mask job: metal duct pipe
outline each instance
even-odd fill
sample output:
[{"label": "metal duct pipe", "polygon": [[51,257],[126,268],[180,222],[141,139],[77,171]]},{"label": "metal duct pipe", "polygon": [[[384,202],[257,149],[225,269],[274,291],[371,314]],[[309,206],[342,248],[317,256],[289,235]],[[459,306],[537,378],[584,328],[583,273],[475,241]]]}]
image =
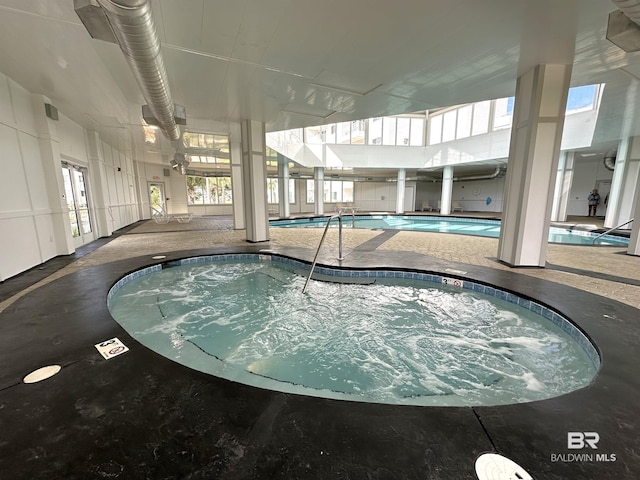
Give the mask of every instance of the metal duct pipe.
[{"label": "metal duct pipe", "polygon": [[635,23],[640,26],[640,0],[611,0],[629,19]]},{"label": "metal duct pipe", "polygon": [[[478,175],[472,175],[452,177],[454,181],[462,181],[485,180],[494,179],[504,175],[506,172],[506,166],[498,166],[493,173],[490,173]],[[442,177],[435,177],[417,176],[415,177],[407,177],[406,180],[409,181],[426,181],[435,183],[442,182]],[[389,182],[397,181],[397,179],[391,178],[386,180]]]},{"label": "metal duct pipe", "polygon": [[477,180],[494,179],[502,175],[506,172],[506,167],[498,166],[493,173],[489,174],[479,175],[472,175],[456,177],[453,178],[454,181],[468,181]]},{"label": "metal duct pipe", "polygon": [[170,91],[166,72],[160,49],[160,44],[153,21],[149,0],[97,0],[104,10],[111,25],[118,43],[128,62],[153,115],[159,123],[159,127],[168,138],[173,141],[179,140],[181,136],[180,130],[175,120],[175,110]]},{"label": "metal duct pipe", "polygon": [[617,152],[616,150],[611,150],[607,152],[606,151],[603,161],[603,163],[606,169],[610,171],[614,171],[615,167]]}]

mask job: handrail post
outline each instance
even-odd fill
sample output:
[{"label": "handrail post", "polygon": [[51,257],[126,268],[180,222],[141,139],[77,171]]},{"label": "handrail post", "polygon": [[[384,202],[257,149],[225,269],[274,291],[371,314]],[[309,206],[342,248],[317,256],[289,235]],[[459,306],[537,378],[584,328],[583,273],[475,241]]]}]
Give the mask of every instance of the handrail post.
[{"label": "handrail post", "polygon": [[342,215],[340,214],[330,216],[326,224],[325,228],[314,257],[309,274],[308,275],[302,290],[302,293],[305,293],[308,284],[310,280],[316,265],[320,250],[322,246],[331,223],[334,218],[338,218],[339,224],[339,255],[338,260],[343,260],[342,235]]},{"label": "handrail post", "polygon": [[338,254],[339,252],[338,260],[342,261],[344,259],[343,255],[343,251],[342,230],[343,225],[342,220],[342,215],[338,215],[339,231],[339,249]]}]

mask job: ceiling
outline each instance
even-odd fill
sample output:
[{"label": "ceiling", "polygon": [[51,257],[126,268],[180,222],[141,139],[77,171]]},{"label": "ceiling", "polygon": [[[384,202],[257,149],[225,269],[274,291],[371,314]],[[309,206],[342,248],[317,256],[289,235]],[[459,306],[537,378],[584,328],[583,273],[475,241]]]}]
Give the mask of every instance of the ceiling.
[{"label": "ceiling", "polygon": [[[557,50],[552,24],[561,20],[572,37],[575,22],[576,42],[572,86],[606,82],[594,143],[596,151],[607,151],[623,135],[640,135],[640,53],[627,54],[605,39],[608,14],[617,8],[608,0],[420,0],[377,1],[367,0],[153,0],[151,5],[174,102],[185,106],[189,130],[226,134],[234,131],[239,121],[249,119],[264,122],[269,131],[429,109],[513,95],[519,67],[540,60],[539,55]],[[63,114],[87,128],[99,131],[105,139],[126,136],[135,140],[135,156],[146,161],[162,161],[162,155],[175,151],[167,140],[157,149],[145,147],[140,106],[146,103],[118,45],[92,39],[74,11],[73,0],[0,0],[0,71],[30,91],[46,95]],[[540,48],[521,48],[522,39]]]}]

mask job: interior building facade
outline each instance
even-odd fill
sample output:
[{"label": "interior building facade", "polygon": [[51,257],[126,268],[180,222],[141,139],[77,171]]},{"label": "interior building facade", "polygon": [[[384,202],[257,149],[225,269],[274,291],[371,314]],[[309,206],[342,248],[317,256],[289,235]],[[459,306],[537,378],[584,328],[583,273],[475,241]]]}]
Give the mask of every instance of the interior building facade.
[{"label": "interior building facade", "polygon": [[[323,42],[320,29],[297,40],[293,28],[309,12],[280,3],[255,12],[248,6],[194,4],[184,11],[162,1],[149,10],[153,30],[145,23],[146,49],[158,38],[152,54],[128,52],[119,33],[105,40],[92,18],[109,9],[87,2],[34,2],[27,5],[6,2],[2,5],[3,43],[16,45],[2,54],[2,147],[8,163],[3,177],[3,258],[0,278],[5,279],[141,219],[151,218],[151,194],[161,188],[162,210],[168,213],[232,214],[237,228],[248,228],[248,241],[259,241],[269,237],[266,216],[331,211],[343,194],[337,181],[353,181],[354,191],[346,201],[363,210],[406,212],[427,208],[449,214],[455,201],[456,209],[503,212],[505,225],[514,225],[514,238],[503,238],[505,245],[515,243],[529,227],[543,239],[547,222],[582,213],[590,190],[599,187],[607,201],[605,226],[614,227],[634,218],[638,177],[638,127],[635,113],[637,80],[636,55],[616,45],[615,5],[596,1],[558,7],[518,2],[476,12],[482,21],[457,22],[456,32],[425,25],[418,37],[398,36],[405,26],[398,23],[365,35],[347,23],[332,23],[341,41]],[[517,169],[513,159],[536,155],[534,143],[550,136],[537,129],[553,128],[554,141],[541,154],[549,163],[539,179],[528,178],[542,163],[538,159]],[[228,192],[213,199],[195,196],[192,176]],[[414,18],[440,18],[448,8],[435,2],[418,8]],[[544,265],[543,255],[536,253],[532,259],[503,258],[512,265]],[[387,24],[391,13],[381,11],[362,22],[368,26]],[[219,7],[236,20],[235,27],[221,28],[216,13]],[[519,111],[531,116],[527,130],[510,127]],[[158,102],[171,111],[167,126],[153,116]],[[533,71],[539,65],[566,65],[564,74]],[[260,128],[250,149],[244,148],[243,124],[246,132]],[[137,62],[151,62],[154,78],[143,78]],[[154,80],[165,86],[161,100],[149,96]],[[568,116],[541,110],[552,103],[564,114],[569,96]],[[532,203],[545,206],[534,217],[528,210]],[[310,192],[313,177],[324,201]],[[527,136],[520,148],[514,140],[518,131]],[[629,253],[638,253],[636,228]],[[509,215],[505,203],[524,205]],[[428,47],[436,39],[445,44],[435,52]],[[458,59],[447,50],[459,47],[465,49]],[[194,34],[194,12],[203,19]],[[556,186],[540,195],[539,184]],[[249,202],[247,188],[260,191]],[[260,157],[243,158],[256,147]],[[257,18],[265,19],[260,29],[253,27]],[[635,25],[631,20],[626,33],[632,36]],[[536,200],[521,197],[529,189]],[[169,127],[179,142],[165,135]],[[470,42],[481,32],[482,43]],[[325,196],[325,188],[341,190]],[[290,200],[276,205],[285,193]],[[543,241],[530,248],[541,250]]]},{"label": "interior building facade", "polygon": [[365,212],[454,214],[459,211],[499,215],[503,222],[495,258],[508,268],[545,268],[550,224],[575,216],[587,216],[588,195],[597,188],[602,199],[598,212],[606,228],[629,228],[628,258],[637,263],[640,247],[640,167],[640,2],[633,0],[528,0],[385,2],[327,0],[321,4],[286,0],[191,0],[185,3],[168,0],[0,0],[0,156],[0,283],[6,281],[144,220],[186,216],[228,216],[251,247],[270,241],[269,218],[328,215],[346,206]]}]

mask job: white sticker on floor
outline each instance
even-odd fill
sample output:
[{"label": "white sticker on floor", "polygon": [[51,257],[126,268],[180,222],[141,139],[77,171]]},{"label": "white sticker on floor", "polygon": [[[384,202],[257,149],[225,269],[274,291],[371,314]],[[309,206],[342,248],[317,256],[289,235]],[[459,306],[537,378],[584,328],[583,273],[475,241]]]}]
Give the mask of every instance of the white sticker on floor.
[{"label": "white sticker on floor", "polygon": [[511,460],[498,454],[485,453],[481,455],[477,458],[475,466],[476,474],[479,480],[533,480],[531,476],[520,466]]},{"label": "white sticker on floor", "polygon": [[103,357],[107,360],[126,352],[129,350],[118,338],[112,338],[112,339],[105,341],[95,345],[96,348]]}]

